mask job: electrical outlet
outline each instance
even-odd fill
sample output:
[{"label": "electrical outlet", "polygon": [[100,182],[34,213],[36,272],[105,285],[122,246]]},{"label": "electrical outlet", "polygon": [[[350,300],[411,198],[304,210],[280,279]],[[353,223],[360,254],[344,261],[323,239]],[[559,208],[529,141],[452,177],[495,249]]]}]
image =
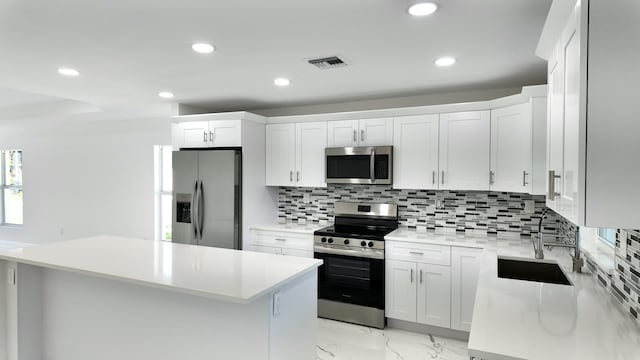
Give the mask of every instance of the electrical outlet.
[{"label": "electrical outlet", "polygon": [[281,299],[281,295],[280,292],[276,292],[273,296],[273,316],[274,318],[279,316],[280,314]]},{"label": "electrical outlet", "polygon": [[309,204],[310,202],[310,195],[308,193],[304,193],[303,196],[303,202]]},{"label": "electrical outlet", "polygon": [[534,200],[525,200],[524,212],[528,214],[533,214],[535,210],[535,204]]}]

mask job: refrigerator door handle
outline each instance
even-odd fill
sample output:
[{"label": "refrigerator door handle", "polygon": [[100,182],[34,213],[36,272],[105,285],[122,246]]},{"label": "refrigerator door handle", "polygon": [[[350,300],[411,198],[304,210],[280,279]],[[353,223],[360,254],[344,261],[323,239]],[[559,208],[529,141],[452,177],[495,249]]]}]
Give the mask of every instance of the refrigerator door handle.
[{"label": "refrigerator door handle", "polygon": [[203,236],[204,216],[204,211],[203,206],[204,202],[203,187],[203,182],[201,179],[199,189],[198,211],[198,215],[199,233],[200,238],[198,239],[202,240]]},{"label": "refrigerator door handle", "polygon": [[191,223],[193,227],[194,230],[194,234],[196,238],[197,239],[199,235],[198,234],[199,229],[197,221],[198,221],[197,210],[197,202],[196,204],[197,199],[198,183],[196,180],[194,187],[194,188],[191,199],[191,207],[190,211],[191,215]]}]

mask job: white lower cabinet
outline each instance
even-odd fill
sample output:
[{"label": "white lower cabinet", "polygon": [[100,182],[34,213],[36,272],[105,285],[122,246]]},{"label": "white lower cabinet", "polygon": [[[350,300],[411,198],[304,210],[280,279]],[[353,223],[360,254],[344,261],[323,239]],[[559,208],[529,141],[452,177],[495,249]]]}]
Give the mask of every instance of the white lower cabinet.
[{"label": "white lower cabinet", "polygon": [[483,250],[471,248],[452,247],[452,263],[451,282],[452,286],[451,293],[451,328],[456,330],[465,331],[470,331],[479,273],[480,267],[480,256]]},{"label": "white lower cabinet", "polygon": [[[451,270],[450,266],[446,265],[429,264],[406,261],[387,259],[385,265],[386,277],[385,281],[386,293],[385,309],[386,317],[407,321],[448,328],[450,324]],[[416,249],[417,254],[423,249]]]},{"label": "white lower cabinet", "polygon": [[301,257],[313,258],[313,234],[307,234],[279,231],[273,231],[251,230],[250,238],[251,244],[248,250],[265,253]]},{"label": "white lower cabinet", "polygon": [[[389,318],[469,332],[470,328],[477,284],[481,249],[437,245],[387,241],[385,245],[392,251],[386,251],[387,258],[385,262],[385,315]],[[407,253],[415,256],[408,262]],[[428,254],[436,254],[436,256],[425,256]]]},{"label": "white lower cabinet", "polygon": [[417,322],[442,327],[449,328],[451,323],[451,267],[447,266],[427,264],[417,264],[417,305]]}]

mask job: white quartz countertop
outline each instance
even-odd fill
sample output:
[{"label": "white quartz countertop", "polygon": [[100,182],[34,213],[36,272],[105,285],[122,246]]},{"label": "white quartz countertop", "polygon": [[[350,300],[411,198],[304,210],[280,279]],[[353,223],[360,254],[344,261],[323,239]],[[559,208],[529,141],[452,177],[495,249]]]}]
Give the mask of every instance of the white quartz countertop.
[{"label": "white quartz countertop", "polygon": [[273,255],[254,252],[233,250],[111,236],[99,236],[94,237],[12,249],[0,249],[0,259],[48,268],[73,272],[175,291],[218,300],[240,303],[248,303],[292,280],[320,266],[322,261],[313,259]]},{"label": "white quartz countertop", "polygon": [[439,233],[432,231],[419,231],[405,227],[401,227],[386,235],[384,239],[388,241],[397,241],[417,243],[443,245],[479,248],[484,248],[489,240],[486,235],[475,235],[451,233]]},{"label": "white quartz countertop", "polygon": [[298,233],[307,234],[311,234],[315,231],[323,228],[329,226],[329,224],[322,225],[317,223],[303,224],[294,223],[288,222],[290,223],[278,223],[258,225],[249,227],[251,230],[274,231],[280,231]]},{"label": "white quartz countertop", "polygon": [[504,255],[518,255],[533,259],[533,250],[523,251],[531,245],[524,241],[522,250],[516,251],[518,246],[497,246],[492,250],[484,250],[468,347],[470,356],[489,360],[522,359],[561,359],[565,360],[606,359],[640,359],[640,330],[628,316],[621,311],[615,299],[587,273],[579,274],[571,273],[569,252],[563,249],[545,250],[545,257],[558,261],[575,286],[558,285],[507,279],[497,277],[497,257]]}]

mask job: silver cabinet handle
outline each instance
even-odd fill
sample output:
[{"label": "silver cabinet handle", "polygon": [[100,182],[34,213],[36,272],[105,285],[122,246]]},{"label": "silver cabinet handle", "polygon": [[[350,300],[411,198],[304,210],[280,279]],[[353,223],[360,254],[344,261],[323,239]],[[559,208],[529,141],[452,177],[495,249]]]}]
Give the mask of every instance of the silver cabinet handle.
[{"label": "silver cabinet handle", "polygon": [[415,270],[411,269],[410,274],[410,282],[413,283],[414,279],[414,271]]},{"label": "silver cabinet handle", "polygon": [[276,241],[285,242],[286,242],[286,239],[282,238],[275,238]]},{"label": "silver cabinet handle", "polygon": [[411,251],[408,253],[415,255],[421,255],[421,256],[425,254],[423,252],[419,252]]},{"label": "silver cabinet handle", "polygon": [[296,181],[299,182],[300,180],[300,172],[298,171],[296,171]]},{"label": "silver cabinet handle", "polygon": [[436,183],[436,171],[434,171],[436,170],[432,171],[432,184],[435,185]]},{"label": "silver cabinet handle", "polygon": [[490,185],[493,185],[495,182],[495,173],[494,171],[490,171]]},{"label": "silver cabinet handle", "polygon": [[198,211],[198,215],[199,219],[198,220],[200,237],[201,241],[203,237],[204,223],[204,212],[205,210],[203,209],[204,205],[203,181],[201,179],[199,189]]},{"label": "silver cabinet handle", "polygon": [[293,182],[293,171],[290,171],[290,182]]},{"label": "silver cabinet handle", "polygon": [[445,183],[445,173],[443,170],[441,173],[441,182],[443,186]]},{"label": "silver cabinet handle", "polygon": [[363,130],[361,130],[361,141],[364,141],[365,139],[365,131]]},{"label": "silver cabinet handle", "polygon": [[357,131],[355,130],[353,130],[353,141],[356,142],[357,140]]},{"label": "silver cabinet handle", "polygon": [[555,180],[562,177],[560,175],[556,175],[554,170],[549,170],[548,175],[548,196],[549,200],[555,200],[555,196],[560,196],[560,193],[556,192],[555,187]]},{"label": "silver cabinet handle", "polygon": [[212,142],[213,142],[214,132],[215,131],[210,131],[209,134],[209,141]]},{"label": "silver cabinet handle", "polygon": [[421,268],[420,273],[420,277],[419,281],[421,285],[423,282],[423,271]]},{"label": "silver cabinet handle", "polygon": [[523,187],[526,187],[528,184],[527,180],[527,176],[530,175],[525,171],[527,170],[523,171]]},{"label": "silver cabinet handle", "polygon": [[203,133],[203,142],[206,143],[207,143],[207,133],[205,130]]}]

